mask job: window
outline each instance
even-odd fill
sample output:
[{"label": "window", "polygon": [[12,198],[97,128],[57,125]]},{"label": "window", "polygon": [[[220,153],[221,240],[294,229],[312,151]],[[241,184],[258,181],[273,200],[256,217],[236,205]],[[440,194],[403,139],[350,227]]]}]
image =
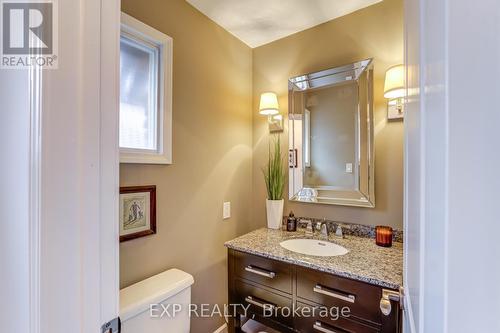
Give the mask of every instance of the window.
[{"label": "window", "polygon": [[134,39],[133,37],[123,33],[120,40],[120,143],[120,147],[134,149],[141,149],[155,151],[158,146],[157,128],[158,108],[158,96],[160,96],[158,81],[158,64],[159,48],[142,41]]},{"label": "window", "polygon": [[119,132],[120,154],[120,162],[127,163],[171,164],[172,160],[172,101],[172,38],[123,13],[121,17],[120,56],[120,128]]}]

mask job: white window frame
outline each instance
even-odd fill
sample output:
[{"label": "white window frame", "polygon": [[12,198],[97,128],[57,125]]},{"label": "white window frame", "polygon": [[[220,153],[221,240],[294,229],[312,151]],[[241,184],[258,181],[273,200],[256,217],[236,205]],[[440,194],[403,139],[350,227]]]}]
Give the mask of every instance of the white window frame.
[{"label": "white window frame", "polygon": [[162,164],[172,164],[172,77],[173,39],[159,31],[132,17],[122,12],[121,15],[121,31],[138,38],[158,46],[160,51],[159,56],[159,62],[158,91],[160,95],[158,99],[157,126],[157,149],[153,151],[145,149],[120,148],[120,163]]}]

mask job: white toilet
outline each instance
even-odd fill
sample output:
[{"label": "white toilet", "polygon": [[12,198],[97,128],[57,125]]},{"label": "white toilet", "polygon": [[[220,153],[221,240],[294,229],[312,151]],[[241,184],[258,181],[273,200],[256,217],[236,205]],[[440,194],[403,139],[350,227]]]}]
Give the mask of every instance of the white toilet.
[{"label": "white toilet", "polygon": [[[189,306],[191,299],[191,286],[194,282],[193,277],[189,274],[177,269],[171,269],[125,288],[120,291],[120,316],[122,323],[122,332],[125,333],[189,333],[190,329]],[[175,308],[175,317],[173,315]]]}]

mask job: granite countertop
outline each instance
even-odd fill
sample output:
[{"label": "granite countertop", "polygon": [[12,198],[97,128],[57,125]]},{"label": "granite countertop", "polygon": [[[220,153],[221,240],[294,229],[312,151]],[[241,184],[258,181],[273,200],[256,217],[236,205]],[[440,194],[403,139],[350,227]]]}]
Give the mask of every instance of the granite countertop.
[{"label": "granite countertop", "polygon": [[330,236],[330,241],[344,247],[350,251],[346,254],[341,256],[327,257],[320,257],[301,254],[287,250],[278,244],[284,240],[296,238],[308,238],[319,239],[316,233],[313,237],[306,237],[304,231],[299,229],[295,232],[291,232],[261,228],[225,243],[226,247],[232,249],[290,263],[349,278],[392,289],[397,289],[402,286],[403,272],[403,243],[394,242],[391,248],[378,247],[372,238],[353,236],[347,236],[343,239]]}]

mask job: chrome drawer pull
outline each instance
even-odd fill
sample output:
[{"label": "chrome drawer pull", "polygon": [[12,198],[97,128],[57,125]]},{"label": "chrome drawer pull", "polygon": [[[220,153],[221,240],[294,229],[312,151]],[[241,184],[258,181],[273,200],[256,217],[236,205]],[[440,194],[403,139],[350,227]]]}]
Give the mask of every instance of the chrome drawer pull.
[{"label": "chrome drawer pull", "polygon": [[322,323],[318,321],[317,320],[313,326],[313,330],[314,329],[321,332],[328,333],[337,333],[337,332],[326,328],[322,326]]},{"label": "chrome drawer pull", "polygon": [[339,299],[347,302],[354,303],[355,301],[355,296],[353,295],[344,295],[336,293],[330,290],[327,290],[327,288],[320,286],[322,285],[317,284],[313,289],[314,292]]},{"label": "chrome drawer pull", "polygon": [[269,271],[253,267],[252,265],[249,265],[245,267],[245,270],[252,273],[269,278],[273,278],[277,275],[273,272]]},{"label": "chrome drawer pull", "polygon": [[255,300],[254,300],[252,296],[247,296],[246,298],[245,296],[245,301],[250,304],[257,306],[264,309],[266,308],[270,310],[272,310],[275,306],[272,304],[267,304],[259,302]]}]

